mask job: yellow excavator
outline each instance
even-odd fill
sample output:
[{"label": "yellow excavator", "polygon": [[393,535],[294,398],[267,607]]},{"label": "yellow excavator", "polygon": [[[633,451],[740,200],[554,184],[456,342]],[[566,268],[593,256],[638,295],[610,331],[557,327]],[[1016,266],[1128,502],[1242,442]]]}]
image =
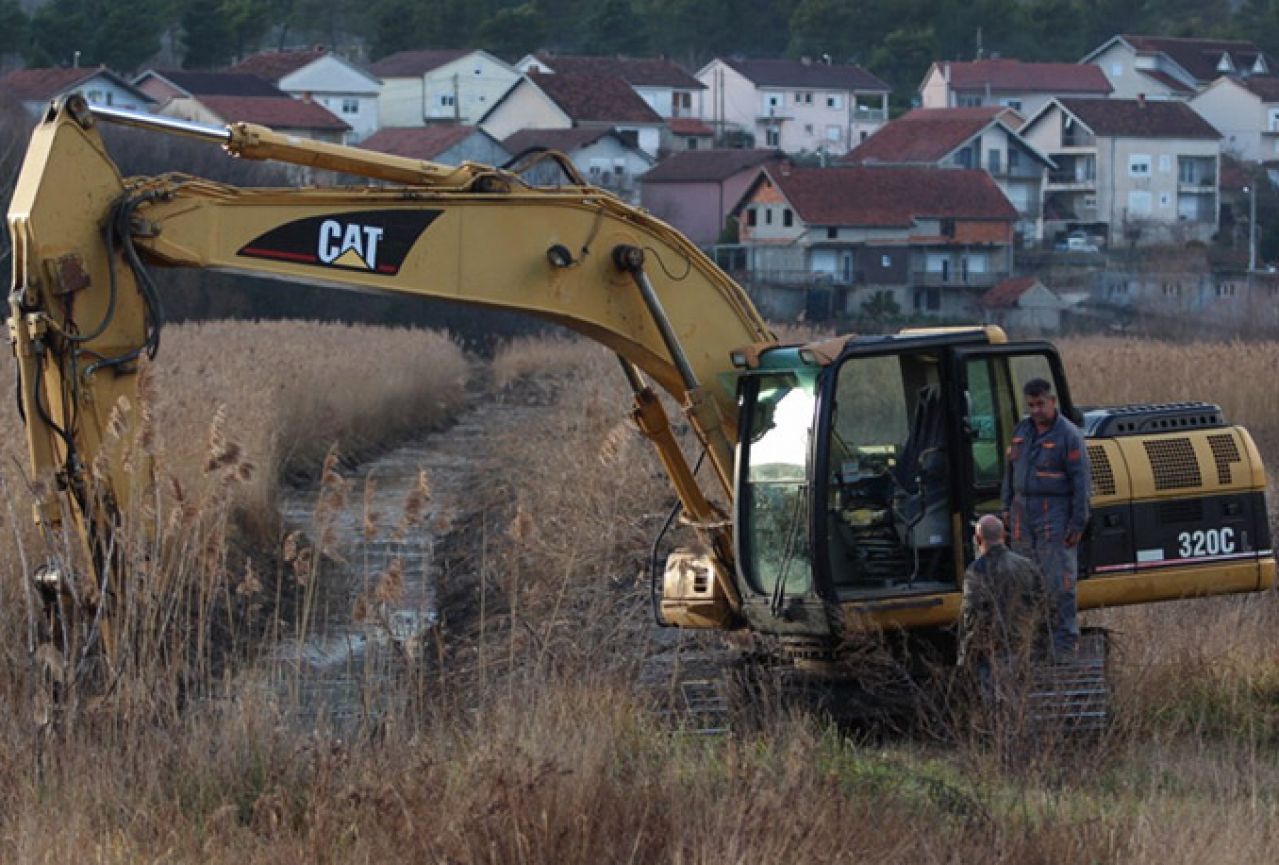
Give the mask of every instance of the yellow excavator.
[{"label": "yellow excavator", "polygon": [[[829,658],[852,634],[877,629],[944,629],[957,620],[962,574],[973,553],[965,526],[976,516],[997,510],[1008,437],[1024,411],[1020,384],[1035,376],[1052,381],[1063,411],[1085,427],[1093,481],[1092,520],[1081,552],[1081,609],[1266,589],[1275,578],[1262,461],[1250,435],[1205,402],[1076,410],[1058,353],[1047,341],[1011,342],[995,327],[921,329],[890,336],[848,336],[804,345],[780,345],[743,290],[676,230],[585,181],[559,154],[536,154],[505,170],[471,163],[451,167],[293,137],[241,122],[223,128],[93,106],[74,96],[51,106],[34,131],[8,215],[14,262],[8,321],[42,529],[74,538],[74,553],[33,575],[51,609],[77,599],[73,614],[109,624],[110,608],[68,588],[76,580],[104,586],[119,520],[138,489],[139,466],[111,457],[113,414],[137,409],[139,364],[158,350],[164,316],[150,267],[191,267],[455,301],[521,312],[565,326],[615,351],[634,396],[633,420],[655,447],[700,545],[670,554],[660,583],[660,611],[667,623],[684,628],[745,629],[773,637],[794,658]],[[366,185],[325,188],[238,188],[187,175],[122,178],[98,133],[105,122],[217,142],[233,157],[272,160],[365,178]],[[701,477],[687,457],[654,386],[675,397],[712,469]],[[532,187],[521,174],[537,159],[558,160],[567,178],[560,187]],[[112,580],[107,596],[127,593],[131,574]]]}]

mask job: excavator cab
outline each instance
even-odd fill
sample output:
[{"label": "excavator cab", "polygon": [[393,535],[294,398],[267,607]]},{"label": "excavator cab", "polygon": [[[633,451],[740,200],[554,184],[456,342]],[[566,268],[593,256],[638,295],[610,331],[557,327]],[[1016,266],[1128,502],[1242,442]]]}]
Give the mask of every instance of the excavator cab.
[{"label": "excavator cab", "polygon": [[739,588],[747,618],[755,628],[771,633],[819,636],[829,633],[831,604],[905,605],[959,591],[964,569],[973,556],[968,521],[982,514],[999,511],[1005,448],[1024,411],[1022,384],[1037,376],[1053,382],[1063,412],[1076,418],[1057,351],[1046,342],[1005,343],[999,330],[974,328],[848,339],[835,356],[800,347],[779,348],[762,354],[757,367],[741,377],[739,394],[743,419],[737,478]]}]

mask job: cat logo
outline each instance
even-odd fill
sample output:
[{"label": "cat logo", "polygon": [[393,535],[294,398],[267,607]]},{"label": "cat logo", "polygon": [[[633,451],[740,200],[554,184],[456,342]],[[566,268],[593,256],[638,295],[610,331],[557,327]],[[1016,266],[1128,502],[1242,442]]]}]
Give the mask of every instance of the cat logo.
[{"label": "cat logo", "polygon": [[344,225],[335,220],[325,219],[319,227],[318,259],[325,264],[343,267],[376,271],[378,245],[385,231],[380,227],[351,223]]},{"label": "cat logo", "polygon": [[352,212],[305,218],[281,225],[259,236],[239,249],[238,255],[287,263],[390,276],[398,274],[403,262],[426,228],[440,215],[441,210],[405,209]]}]

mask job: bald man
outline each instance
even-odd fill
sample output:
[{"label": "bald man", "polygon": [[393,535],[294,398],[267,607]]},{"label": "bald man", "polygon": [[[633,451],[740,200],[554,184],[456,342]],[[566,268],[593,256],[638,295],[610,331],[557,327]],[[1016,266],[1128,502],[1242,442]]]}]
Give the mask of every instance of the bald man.
[{"label": "bald man", "polygon": [[988,679],[993,663],[1003,660],[1023,660],[1028,658],[1046,632],[1045,614],[1047,603],[1043,574],[1033,561],[1010,550],[1005,543],[1005,526],[997,516],[985,515],[975,523],[974,542],[978,555],[966,571],[961,604],[959,663],[974,669],[980,678]]}]

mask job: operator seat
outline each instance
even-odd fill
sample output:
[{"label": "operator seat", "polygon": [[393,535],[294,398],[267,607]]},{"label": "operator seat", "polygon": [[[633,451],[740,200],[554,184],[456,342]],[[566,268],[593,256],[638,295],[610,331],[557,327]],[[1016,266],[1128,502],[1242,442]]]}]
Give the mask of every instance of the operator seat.
[{"label": "operator seat", "polygon": [[948,463],[946,451],[945,409],[940,385],[932,384],[919,389],[912,421],[911,430],[894,473],[898,488],[895,509],[902,523],[899,527],[903,542],[916,549],[945,547],[951,543],[948,473]]}]

